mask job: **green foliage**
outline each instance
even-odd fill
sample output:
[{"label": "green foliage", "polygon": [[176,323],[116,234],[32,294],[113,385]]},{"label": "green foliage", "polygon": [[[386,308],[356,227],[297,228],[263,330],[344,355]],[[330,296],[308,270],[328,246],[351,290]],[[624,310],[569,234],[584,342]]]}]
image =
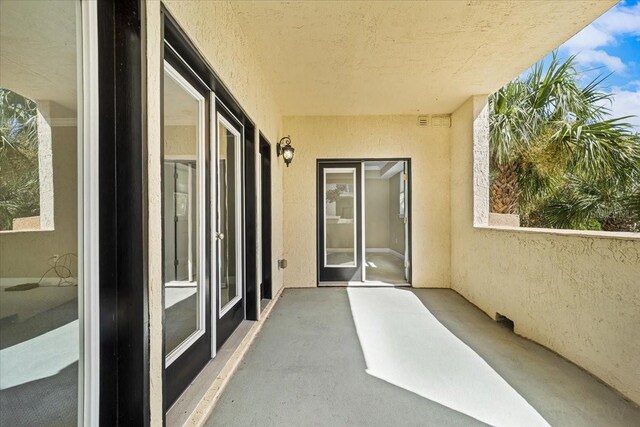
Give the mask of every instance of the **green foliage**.
[{"label": "green foliage", "polygon": [[574,66],[574,56],[561,63],[555,53],[547,67],[542,62],[534,65],[524,77],[515,79],[490,97],[490,152],[492,169],[508,164],[517,164],[518,210],[522,225],[534,227],[639,231],[640,205],[640,137],[626,120],[630,117],[612,118],[610,108],[612,95],[601,88],[607,76],[601,76],[582,86],[583,77]]},{"label": "green foliage", "polygon": [[13,218],[35,216],[39,215],[39,183],[37,110],[34,102],[8,89],[0,88],[0,230],[11,230]]},{"label": "green foliage", "polygon": [[636,186],[628,190],[620,183],[615,183],[608,179],[594,180],[588,180],[581,176],[567,175],[563,185],[554,191],[545,201],[538,212],[540,220],[554,228],[591,229],[610,231],[640,231],[640,218],[638,209],[628,203],[639,195],[640,187]]}]

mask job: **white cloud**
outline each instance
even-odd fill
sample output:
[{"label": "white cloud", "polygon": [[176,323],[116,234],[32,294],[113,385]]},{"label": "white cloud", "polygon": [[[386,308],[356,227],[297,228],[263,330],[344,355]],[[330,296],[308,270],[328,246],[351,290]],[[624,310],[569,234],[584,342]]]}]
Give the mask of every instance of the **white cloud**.
[{"label": "white cloud", "polygon": [[637,91],[625,90],[614,88],[613,89],[614,96],[611,108],[612,108],[612,116],[617,117],[632,115],[637,116],[626,120],[634,125],[635,125],[637,130],[640,131],[640,85]]},{"label": "white cloud", "polygon": [[580,64],[587,66],[598,66],[603,65],[612,72],[625,72],[626,66],[622,60],[618,57],[607,54],[605,51],[599,50],[586,50],[580,52],[576,57],[575,61]]},{"label": "white cloud", "polygon": [[584,65],[593,66],[603,65],[611,71],[618,72],[624,71],[626,67],[622,60],[618,57],[610,55],[602,49],[608,46],[615,45],[620,36],[640,36],[640,3],[633,6],[625,6],[622,2],[581,31],[560,47],[577,56],[576,61]]},{"label": "white cloud", "polygon": [[585,50],[591,50],[612,44],[615,40],[613,35],[598,28],[596,28],[594,24],[590,24],[562,45],[562,47],[572,52],[579,52]]},{"label": "white cloud", "polygon": [[634,80],[626,83],[626,86],[633,87],[640,89],[640,80]]},{"label": "white cloud", "polygon": [[622,4],[620,4],[596,21],[597,26],[607,32],[613,34],[623,34],[640,35],[640,2],[634,6],[627,7]]}]

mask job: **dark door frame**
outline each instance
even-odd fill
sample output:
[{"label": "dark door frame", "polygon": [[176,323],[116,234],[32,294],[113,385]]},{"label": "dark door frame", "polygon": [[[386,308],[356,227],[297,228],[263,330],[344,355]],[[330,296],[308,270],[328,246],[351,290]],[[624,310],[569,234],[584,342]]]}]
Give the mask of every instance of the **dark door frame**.
[{"label": "dark door frame", "polygon": [[[175,68],[185,75],[190,75],[199,81],[215,93],[216,99],[224,105],[225,109],[220,109],[232,114],[244,127],[243,152],[251,155],[244,155],[243,173],[244,183],[244,218],[243,222],[244,232],[244,287],[245,300],[242,313],[244,319],[257,319],[257,301],[255,264],[256,260],[256,209],[255,198],[256,194],[255,177],[255,141],[256,129],[254,123],[225,85],[221,81],[214,69],[180,26],[164,5],[161,5],[161,18],[162,24],[161,33],[164,44],[163,50],[180,59]],[[164,407],[166,407],[167,392],[165,387],[163,395]],[[208,267],[208,277],[212,274],[209,256]],[[166,373],[163,368],[163,383],[166,387]],[[223,344],[218,342],[217,348]],[[208,244],[210,248],[211,243],[209,238]],[[218,337],[220,331],[215,331]]]},{"label": "dark door frame", "polygon": [[254,126],[245,126],[244,139],[244,205],[244,254],[245,278],[244,282],[245,290],[245,296],[244,300],[245,308],[245,319],[250,320],[258,320],[258,308],[259,304],[258,297],[257,271],[256,267],[257,263],[257,208],[256,201],[257,197],[256,176],[256,135]]},{"label": "dark door frame", "polygon": [[261,165],[261,187],[259,190],[261,193],[261,255],[262,283],[260,283],[261,289],[261,297],[264,299],[272,299],[272,264],[271,260],[272,256],[272,232],[271,191],[271,145],[260,131],[259,138],[259,149]]},{"label": "dark door frame", "polygon": [[[321,203],[320,186],[320,164],[325,163],[332,163],[337,164],[359,162],[362,164],[369,161],[402,161],[406,162],[407,168],[407,184],[405,188],[405,200],[407,212],[409,213],[407,228],[408,259],[409,265],[407,279],[407,284],[412,284],[413,265],[412,258],[413,254],[412,247],[412,220],[413,216],[412,203],[413,182],[412,179],[412,167],[411,158],[406,157],[390,158],[385,157],[383,158],[336,158],[316,159],[317,173],[317,181],[316,185],[317,197],[317,203]],[[320,204],[318,204],[316,218],[316,236],[317,242],[316,246],[317,254],[317,276],[316,283],[320,285],[320,260],[322,255],[320,245]]]},{"label": "dark door frame", "polygon": [[100,424],[106,426],[127,425],[148,426],[150,422],[149,377],[148,238],[146,115],[146,55],[144,38],[145,24],[145,3],[141,0],[98,0],[97,5],[98,10],[99,114],[99,192],[100,310],[99,318],[100,338],[100,391],[99,414]]}]

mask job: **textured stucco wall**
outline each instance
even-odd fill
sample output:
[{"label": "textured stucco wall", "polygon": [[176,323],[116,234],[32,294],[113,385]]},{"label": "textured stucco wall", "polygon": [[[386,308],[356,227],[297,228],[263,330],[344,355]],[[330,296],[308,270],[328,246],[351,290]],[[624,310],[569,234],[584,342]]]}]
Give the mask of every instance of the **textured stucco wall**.
[{"label": "textured stucco wall", "polygon": [[313,287],[317,284],[316,263],[316,160],[331,158],[385,158],[408,157],[412,159],[413,197],[412,201],[413,235],[412,246],[413,260],[413,285],[417,287],[449,287],[449,128],[418,128],[415,116],[340,116],[336,117],[284,117],[283,122],[283,131],[290,135],[296,150],[292,164],[284,173],[284,212],[285,256],[289,262],[285,274],[285,287]]},{"label": "textured stucco wall", "polygon": [[[451,206],[456,208],[451,210],[451,286],[493,318],[497,312],[513,319],[517,333],[541,343],[588,370],[636,402],[640,401],[640,240],[608,237],[585,233],[519,231],[474,227],[474,179],[481,184],[485,181],[479,176],[487,165],[482,162],[486,141],[481,134],[484,124],[473,120],[483,114],[484,97],[473,97],[453,113],[451,135]],[[476,212],[475,222],[483,222],[486,212]],[[478,198],[476,190],[477,210],[488,209]],[[474,168],[473,155],[479,159]],[[473,147],[475,133],[477,147]]]},{"label": "textured stucco wall", "polygon": [[49,258],[54,255],[62,255],[66,253],[78,254],[77,181],[77,129],[74,125],[70,127],[52,127],[51,131],[53,196],[53,217],[54,229],[45,231],[5,232],[0,233],[0,282],[5,278],[39,278],[49,267]]},{"label": "textured stucco wall", "polygon": [[[271,89],[239,25],[229,2],[168,0],[163,2],[256,125],[257,131],[261,131],[272,143],[272,158],[276,159],[275,144],[280,136],[281,116]],[[146,4],[147,38],[148,155],[149,187],[149,268],[151,383],[151,425],[162,425],[162,329],[161,236],[162,226],[160,218],[161,203],[160,184],[160,88],[161,76],[160,51],[162,44],[160,29],[160,1],[148,0]],[[275,260],[282,255],[282,177],[283,167],[281,162],[272,161],[272,213],[273,289],[274,295],[283,284],[282,270],[278,270]]]},{"label": "textured stucco wall", "polygon": [[162,281],[162,233],[163,227],[161,215],[162,201],[160,181],[162,172],[161,157],[161,104],[160,87],[163,77],[161,73],[161,51],[162,47],[160,3],[156,1],[148,1],[146,5],[146,15],[147,29],[146,33],[147,67],[147,103],[148,207],[148,269],[149,320],[150,396],[150,426],[162,426],[164,412],[162,399],[163,387],[162,381],[163,367],[163,346],[162,323],[163,318],[162,299],[163,286]]}]

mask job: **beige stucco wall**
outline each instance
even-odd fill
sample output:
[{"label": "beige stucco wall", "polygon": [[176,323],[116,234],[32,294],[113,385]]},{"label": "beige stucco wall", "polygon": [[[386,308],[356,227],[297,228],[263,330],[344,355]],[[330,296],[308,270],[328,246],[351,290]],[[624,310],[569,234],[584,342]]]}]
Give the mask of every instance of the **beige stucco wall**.
[{"label": "beige stucco wall", "polygon": [[[276,159],[275,144],[281,135],[281,116],[271,89],[244,36],[229,2],[214,2],[169,0],[164,3],[256,125],[256,136],[259,130],[272,142],[272,159]],[[153,426],[162,424],[162,323],[161,242],[160,145],[160,51],[162,47],[160,13],[160,0],[148,0],[146,5],[147,37],[148,156],[149,190],[149,268],[151,387],[151,422]],[[278,270],[275,260],[282,255],[282,180],[283,166],[281,162],[272,161],[272,209],[273,293],[278,292],[283,283],[282,270]]]},{"label": "beige stucco wall", "polygon": [[78,203],[77,196],[77,129],[74,125],[67,127],[51,127],[52,166],[53,174],[53,217],[54,229],[45,231],[0,232],[0,278],[39,278],[49,267],[49,258],[55,255],[63,255],[67,253],[78,254],[78,238],[77,229],[78,225],[77,210]]},{"label": "beige stucco wall", "polygon": [[[596,234],[561,233],[474,228],[474,181],[481,184],[485,181],[481,176],[487,169],[485,144],[480,123],[474,128],[474,116],[483,110],[484,96],[469,100],[453,113],[451,136],[451,286],[493,318],[497,312],[514,320],[516,333],[532,339],[553,350],[588,370],[636,402],[640,401],[640,240],[608,237]],[[480,225],[486,218],[480,211],[488,207],[479,200],[476,204],[476,223]],[[480,161],[476,162],[474,175],[474,129],[476,133],[475,155]]]},{"label": "beige stucco wall", "polygon": [[294,159],[290,167],[284,171],[284,237],[285,257],[289,260],[285,275],[285,287],[316,287],[316,160],[324,158],[388,158],[407,157],[412,159],[413,199],[413,231],[412,250],[414,262],[413,269],[413,285],[417,287],[449,287],[449,128],[418,128],[415,116],[366,116],[304,117],[283,118],[283,131],[290,135],[296,150]]}]

